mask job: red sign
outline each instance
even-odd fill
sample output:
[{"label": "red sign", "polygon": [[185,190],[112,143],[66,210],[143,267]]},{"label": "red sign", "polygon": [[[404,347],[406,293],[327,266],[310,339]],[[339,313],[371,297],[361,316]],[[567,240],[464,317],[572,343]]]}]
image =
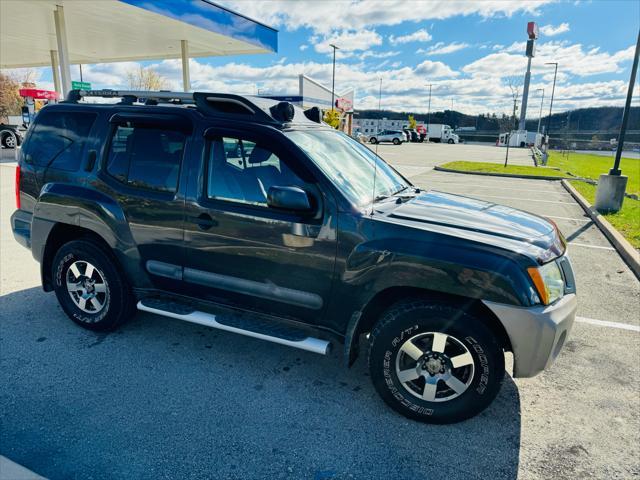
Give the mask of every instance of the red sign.
[{"label": "red sign", "polygon": [[427,132],[427,130],[425,126],[423,125],[417,125],[416,127],[416,131],[420,134],[426,134]]},{"label": "red sign", "polygon": [[19,89],[19,93],[21,97],[30,97],[34,99],[39,99],[54,100],[58,99],[58,93],[54,91],[43,90],[30,88],[26,88],[24,89]]},{"label": "red sign", "polygon": [[538,28],[537,24],[534,22],[528,22],[527,26],[527,30],[528,38],[534,40],[538,38],[539,29]]},{"label": "red sign", "polygon": [[344,112],[353,110],[353,103],[350,99],[342,97],[336,99],[335,104],[336,108]]}]

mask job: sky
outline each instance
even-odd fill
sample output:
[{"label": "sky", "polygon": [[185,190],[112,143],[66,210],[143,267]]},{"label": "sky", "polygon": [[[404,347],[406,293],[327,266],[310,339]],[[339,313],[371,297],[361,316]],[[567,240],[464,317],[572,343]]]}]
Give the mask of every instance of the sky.
[{"label": "sky", "polygon": [[[331,43],[337,44],[336,89],[337,94],[355,88],[355,109],[377,108],[379,83],[382,78],[381,108],[402,111],[427,112],[429,83],[432,85],[431,111],[450,109],[470,114],[487,113],[509,113],[512,107],[510,85],[522,85],[526,64],[525,50],[527,21],[536,21],[541,29],[533,59],[528,118],[537,118],[544,88],[546,113],[553,80],[553,68],[544,62],[559,62],[553,112],[585,107],[624,105],[636,41],[640,24],[640,2],[635,0],[523,1],[499,0],[465,1],[429,0],[345,1],[243,0],[218,0],[220,4],[279,30],[278,53],[270,54],[191,59],[191,89],[248,94],[297,94],[299,74],[303,73],[326,85],[331,85],[332,65]],[[126,73],[137,66],[135,62],[83,65],[83,78],[97,88],[126,87]],[[167,60],[159,62],[145,62],[167,79],[168,87],[181,91],[180,60]],[[50,68],[41,68],[36,72],[39,88],[52,88]],[[636,84],[634,105],[640,105],[639,88]],[[77,66],[72,66],[72,78],[78,79]]]}]

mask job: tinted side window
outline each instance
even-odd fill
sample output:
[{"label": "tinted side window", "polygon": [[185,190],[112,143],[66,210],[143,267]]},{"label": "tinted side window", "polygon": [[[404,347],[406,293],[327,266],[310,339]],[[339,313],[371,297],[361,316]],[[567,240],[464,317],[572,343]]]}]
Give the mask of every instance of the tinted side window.
[{"label": "tinted side window", "polygon": [[269,188],[273,186],[303,186],[304,182],[294,173],[266,146],[242,139],[225,137],[211,141],[209,147],[208,179],[206,191],[209,198],[228,200],[257,205],[266,205]]},{"label": "tinted side window", "polygon": [[46,110],[38,114],[34,128],[24,153],[30,156],[32,162],[41,167],[47,167],[70,171],[74,171],[79,168],[84,144],[96,118],[96,114],[88,112],[59,112],[55,111],[47,112]]},{"label": "tinted side window", "polygon": [[142,127],[127,124],[116,126],[111,140],[106,169],[111,176],[122,182],[134,187],[164,192],[174,193],[177,188],[180,167],[186,141],[186,137],[183,133],[171,130]]}]

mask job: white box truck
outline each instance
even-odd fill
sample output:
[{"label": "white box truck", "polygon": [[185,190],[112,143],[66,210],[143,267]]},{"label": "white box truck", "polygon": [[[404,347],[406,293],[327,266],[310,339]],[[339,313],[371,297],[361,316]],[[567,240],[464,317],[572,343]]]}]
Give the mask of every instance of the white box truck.
[{"label": "white box truck", "polygon": [[427,127],[427,135],[429,141],[448,143],[450,144],[459,143],[459,138],[457,134],[453,133],[452,129],[449,125],[439,124],[429,124]]},{"label": "white box truck", "polygon": [[497,146],[506,146],[507,140],[507,135],[509,135],[509,147],[526,147],[535,146],[540,148],[542,143],[543,135],[539,133],[519,130],[520,131],[512,131],[508,133],[504,133],[500,134],[497,142]]}]

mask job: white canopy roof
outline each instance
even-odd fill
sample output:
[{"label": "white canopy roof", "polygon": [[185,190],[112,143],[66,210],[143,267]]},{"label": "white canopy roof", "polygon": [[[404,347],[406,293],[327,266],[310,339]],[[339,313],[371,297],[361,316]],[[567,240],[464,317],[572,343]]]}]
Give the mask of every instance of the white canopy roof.
[{"label": "white canopy roof", "polygon": [[205,0],[184,1],[180,0],[82,0],[0,0],[0,68],[34,67],[51,65],[51,51],[57,50],[54,14],[57,5],[64,6],[69,60],[71,64],[177,58],[181,58],[181,41],[186,40],[189,46],[189,57],[196,57],[277,52],[277,30],[262,24]]}]

